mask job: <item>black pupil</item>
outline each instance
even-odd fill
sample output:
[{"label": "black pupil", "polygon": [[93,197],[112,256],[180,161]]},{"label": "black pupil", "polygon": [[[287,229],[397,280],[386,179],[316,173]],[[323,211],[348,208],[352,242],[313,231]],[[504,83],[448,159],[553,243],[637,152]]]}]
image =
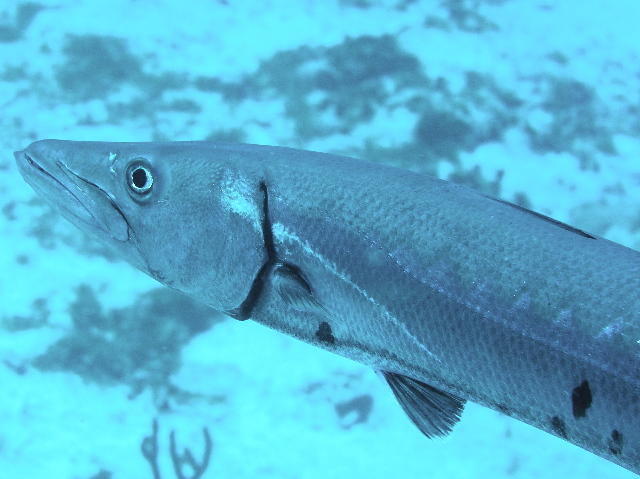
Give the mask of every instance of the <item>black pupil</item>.
[{"label": "black pupil", "polygon": [[147,183],[147,175],[146,171],[142,168],[136,168],[132,173],[132,181],[134,186],[139,189],[143,189]]}]

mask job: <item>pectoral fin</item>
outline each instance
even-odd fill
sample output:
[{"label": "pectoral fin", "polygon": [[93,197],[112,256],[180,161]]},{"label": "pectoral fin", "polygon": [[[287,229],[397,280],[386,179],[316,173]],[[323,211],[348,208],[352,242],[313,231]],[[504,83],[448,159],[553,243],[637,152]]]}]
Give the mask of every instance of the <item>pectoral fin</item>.
[{"label": "pectoral fin", "polygon": [[400,405],[411,420],[427,438],[446,436],[458,421],[466,401],[451,394],[447,393],[429,385],[402,375],[385,371],[378,371],[378,373],[390,387]]},{"label": "pectoral fin", "polygon": [[309,285],[300,272],[295,266],[288,264],[280,264],[274,268],[273,275],[273,282],[274,288],[286,304],[299,311],[327,314],[326,310],[318,301],[314,296]]}]

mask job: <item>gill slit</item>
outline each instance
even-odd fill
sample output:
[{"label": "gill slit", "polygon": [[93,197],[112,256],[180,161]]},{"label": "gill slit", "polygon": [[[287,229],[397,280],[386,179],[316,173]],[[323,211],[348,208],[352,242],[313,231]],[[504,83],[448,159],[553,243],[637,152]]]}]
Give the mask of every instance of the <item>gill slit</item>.
[{"label": "gill slit", "polygon": [[235,319],[242,321],[250,319],[254,309],[258,301],[264,290],[265,284],[269,275],[280,262],[276,252],[275,247],[271,221],[269,213],[268,194],[268,190],[265,182],[261,181],[259,185],[260,190],[263,195],[263,215],[261,227],[262,227],[263,241],[267,254],[267,259],[258,272],[254,279],[248,294],[244,301],[237,307],[225,312]]}]

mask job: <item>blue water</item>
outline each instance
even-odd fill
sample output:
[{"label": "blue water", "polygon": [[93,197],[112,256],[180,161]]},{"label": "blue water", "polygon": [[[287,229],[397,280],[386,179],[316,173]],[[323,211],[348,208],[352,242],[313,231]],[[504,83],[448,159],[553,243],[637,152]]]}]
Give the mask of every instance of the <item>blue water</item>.
[{"label": "blue water", "polygon": [[[460,1],[365,0],[177,1],[147,0],[14,2],[0,0],[0,207],[0,385],[0,478],[138,479],[178,477],[172,466],[180,462],[185,478],[201,467],[204,478],[534,478],[629,478],[635,475],[576,447],[498,413],[471,404],[448,439],[428,441],[410,423],[370,370],[247,322],[234,322],[174,295],[131,268],[53,213],[19,177],[11,153],[43,138],[116,141],[219,140],[297,147],[370,159],[464,183],[640,250],[640,75],[639,4],[634,1]],[[194,461],[178,458],[188,448]],[[176,439],[172,461],[171,431]]]}]

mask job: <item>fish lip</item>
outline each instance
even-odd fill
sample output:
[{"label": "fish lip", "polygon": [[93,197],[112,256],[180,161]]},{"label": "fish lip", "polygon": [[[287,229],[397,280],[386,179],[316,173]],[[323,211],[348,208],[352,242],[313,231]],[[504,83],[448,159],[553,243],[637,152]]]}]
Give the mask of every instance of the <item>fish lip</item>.
[{"label": "fish lip", "polygon": [[77,202],[78,198],[73,195],[68,186],[44,168],[25,151],[21,151],[13,153],[19,168],[19,169],[26,181],[35,189],[40,193],[43,193],[47,198],[56,203],[60,202],[51,197],[51,195],[46,192],[33,176],[34,172],[48,182],[56,185],[62,188],[74,197]]},{"label": "fish lip", "polygon": [[27,153],[25,150],[14,152],[14,156],[20,172],[27,183],[39,194],[46,198],[48,202],[56,205],[61,208],[68,210],[58,198],[50,194],[50,190],[52,185],[59,190],[60,188],[73,198],[74,202],[79,202],[78,198],[72,194],[68,186],[63,183],[59,179],[44,168]]},{"label": "fish lip", "polygon": [[38,163],[24,150],[22,151],[14,152],[14,156],[19,166],[21,162],[21,157],[30,165],[48,176],[52,176]]},{"label": "fish lip", "polygon": [[[108,235],[112,239],[120,241],[126,241],[130,239],[130,228],[123,213],[114,201],[113,197],[97,185],[70,170],[66,165],[58,161],[51,164],[60,170],[60,174],[56,175],[46,168],[25,150],[13,152],[18,168],[25,180],[34,190],[51,204],[66,218],[73,223],[80,222],[90,227],[92,231]],[[98,192],[98,197],[87,193],[81,186],[94,189],[94,193]]]}]

